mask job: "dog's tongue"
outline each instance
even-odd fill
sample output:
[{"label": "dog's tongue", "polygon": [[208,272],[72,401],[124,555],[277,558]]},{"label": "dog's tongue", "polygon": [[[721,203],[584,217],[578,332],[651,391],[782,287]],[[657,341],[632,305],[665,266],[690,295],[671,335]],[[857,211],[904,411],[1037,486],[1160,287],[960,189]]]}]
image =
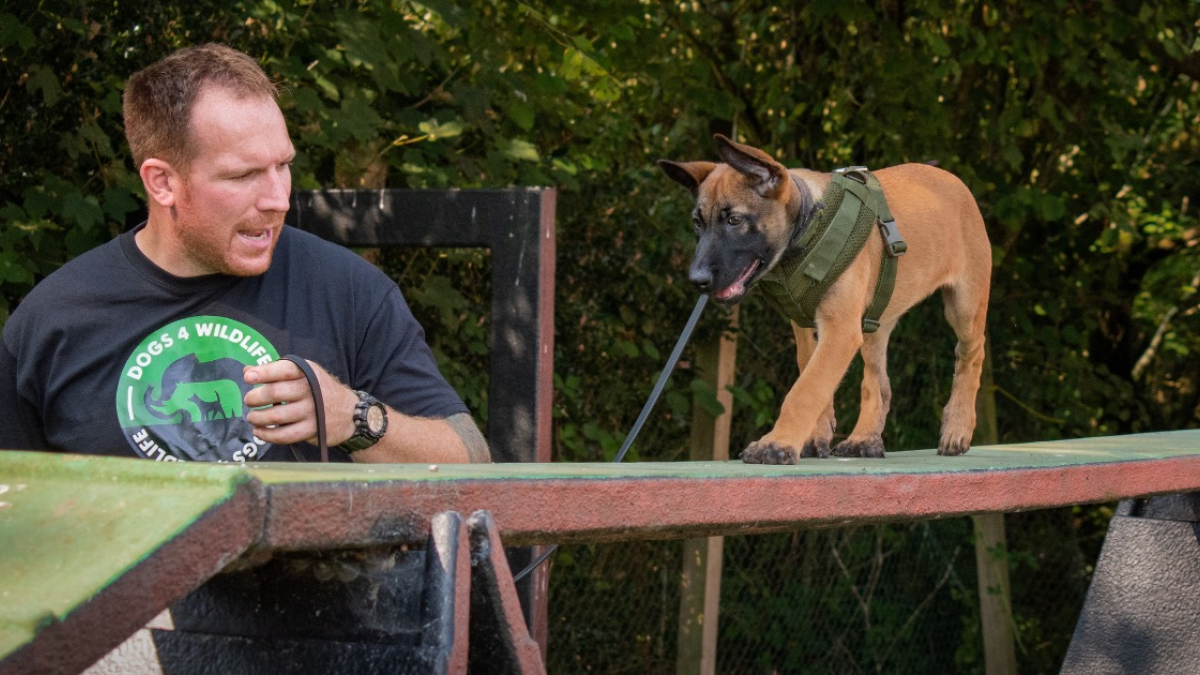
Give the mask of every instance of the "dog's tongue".
[{"label": "dog's tongue", "polygon": [[739,281],[735,281],[731,285],[720,291],[716,295],[717,300],[726,300],[730,298],[738,296],[745,293],[745,287],[743,282]]},{"label": "dog's tongue", "polygon": [[736,280],[724,289],[718,292],[715,297],[719,300],[725,300],[740,296],[746,292],[745,284],[758,268],[760,261],[755,258]]}]

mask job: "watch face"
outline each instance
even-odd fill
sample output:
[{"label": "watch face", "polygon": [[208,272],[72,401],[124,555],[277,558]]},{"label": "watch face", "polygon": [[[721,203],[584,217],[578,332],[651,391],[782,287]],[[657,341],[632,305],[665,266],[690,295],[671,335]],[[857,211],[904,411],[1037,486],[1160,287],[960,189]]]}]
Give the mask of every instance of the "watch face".
[{"label": "watch face", "polygon": [[372,405],[367,409],[366,418],[367,426],[372,433],[376,434],[383,433],[385,422],[385,412],[381,405]]}]

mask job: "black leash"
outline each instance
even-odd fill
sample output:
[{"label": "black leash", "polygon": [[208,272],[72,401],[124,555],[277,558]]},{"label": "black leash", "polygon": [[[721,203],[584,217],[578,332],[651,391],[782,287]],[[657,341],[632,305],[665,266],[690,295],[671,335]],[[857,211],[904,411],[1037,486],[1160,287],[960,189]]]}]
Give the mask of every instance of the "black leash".
[{"label": "black leash", "polygon": [[[666,383],[691,335],[708,300],[708,294],[701,294],[669,358],[640,414],[613,462],[620,463],[633,443],[662,393]],[[520,581],[545,561],[557,548],[556,544],[551,546],[535,560],[512,578],[514,582]]]},{"label": "black leash", "polygon": [[[701,294],[648,399],[613,462],[620,463],[628,452],[660,397],[668,379],[679,359],[691,335],[708,300],[708,294]],[[317,375],[305,359],[295,355],[285,355],[280,359],[293,362],[302,372],[309,383],[315,409],[317,432],[317,440],[322,462],[328,462],[328,451],[324,405],[323,398]],[[557,545],[552,545],[524,569],[513,577],[514,582],[519,581],[539,566],[557,549]],[[303,463],[304,459],[293,444],[292,451],[297,460]]]},{"label": "black leash", "polygon": [[[316,373],[305,359],[295,355],[285,355],[280,359],[290,361],[297,365],[309,383],[315,409],[317,432],[316,436],[322,462],[329,462],[329,454],[327,442],[325,413],[322,393]],[[290,449],[298,462],[306,461],[293,444]]]}]

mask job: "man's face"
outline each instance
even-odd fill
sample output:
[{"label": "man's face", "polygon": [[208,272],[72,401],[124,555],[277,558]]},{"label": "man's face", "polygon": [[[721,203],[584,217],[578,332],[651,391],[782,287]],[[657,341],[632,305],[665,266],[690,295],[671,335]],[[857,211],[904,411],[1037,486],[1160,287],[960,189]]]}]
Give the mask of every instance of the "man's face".
[{"label": "man's face", "polygon": [[290,164],[295,154],[282,113],[270,97],[239,97],[224,89],[210,86],[201,93],[193,109],[190,130],[197,153],[182,175],[183,183],[172,212],[176,243],[170,270],[181,277],[218,273],[240,276],[256,276],[268,270],[289,204],[291,185]]}]

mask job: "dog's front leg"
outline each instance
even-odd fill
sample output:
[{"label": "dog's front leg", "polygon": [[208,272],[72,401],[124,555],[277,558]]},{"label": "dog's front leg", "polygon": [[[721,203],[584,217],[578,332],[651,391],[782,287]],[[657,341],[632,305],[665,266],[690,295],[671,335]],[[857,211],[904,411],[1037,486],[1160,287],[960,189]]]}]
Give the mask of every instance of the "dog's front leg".
[{"label": "dog's front leg", "polygon": [[[813,457],[826,458],[830,456],[832,439],[836,426],[834,407],[832,399],[818,419],[811,437],[803,444],[800,457]],[[815,329],[801,327],[792,322],[792,327],[796,343],[798,372],[802,374],[813,356],[817,343],[817,333]]]},{"label": "dog's front leg", "polygon": [[811,357],[785,398],[780,414],[772,431],[746,448],[741,455],[745,463],[795,464],[801,456],[806,442],[816,434],[833,433],[818,428],[818,420],[828,420],[827,425],[832,425],[832,405],[834,394],[851,361],[863,344],[863,335],[858,321],[829,321],[822,323],[817,343]]}]

